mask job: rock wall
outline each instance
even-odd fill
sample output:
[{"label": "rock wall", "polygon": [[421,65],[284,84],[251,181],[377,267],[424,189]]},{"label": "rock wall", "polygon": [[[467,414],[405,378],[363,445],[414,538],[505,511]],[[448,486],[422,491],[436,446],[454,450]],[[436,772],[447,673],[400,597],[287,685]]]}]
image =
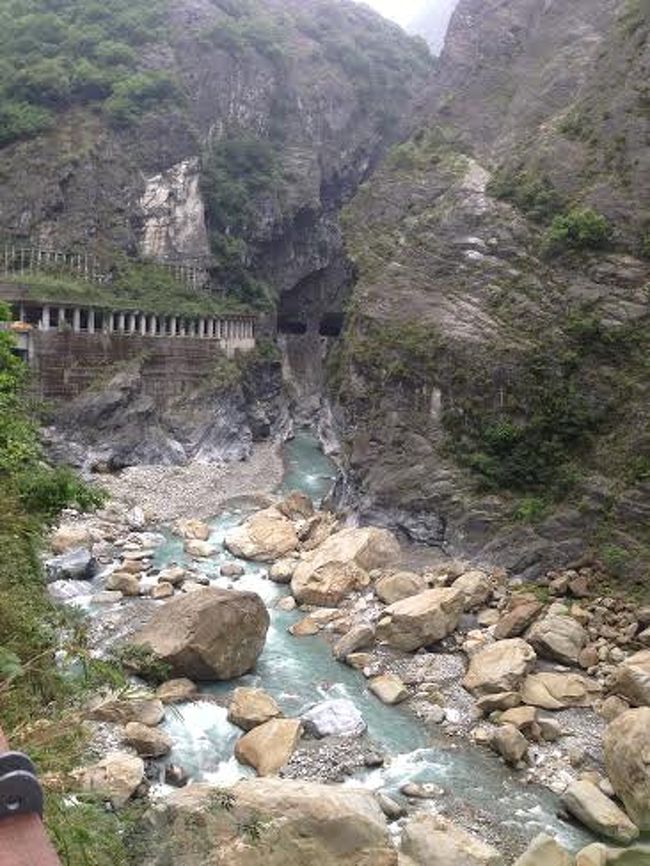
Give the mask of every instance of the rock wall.
[{"label": "rock wall", "polygon": [[[395,148],[349,206],[344,220],[346,239],[358,276],[340,350],[331,366],[330,385],[344,451],[345,474],[337,499],[355,504],[366,518],[386,522],[418,540],[469,552],[533,577],[548,567],[588,557],[600,558],[614,574],[643,580],[649,551],[642,517],[646,511],[649,419],[646,353],[650,343],[649,266],[642,256],[643,206],[638,198],[649,189],[650,171],[638,134],[648,135],[648,120],[628,72],[647,62],[647,25],[631,25],[622,3],[480,2],[461,0],[453,20],[423,128],[407,144]],[[611,233],[600,249],[548,248],[553,216],[587,207],[606,217]],[[574,125],[591,105],[589,135]],[[618,134],[620,161],[607,149]],[[614,55],[618,52],[629,63],[625,70]],[[610,67],[613,82],[600,79]]]}]

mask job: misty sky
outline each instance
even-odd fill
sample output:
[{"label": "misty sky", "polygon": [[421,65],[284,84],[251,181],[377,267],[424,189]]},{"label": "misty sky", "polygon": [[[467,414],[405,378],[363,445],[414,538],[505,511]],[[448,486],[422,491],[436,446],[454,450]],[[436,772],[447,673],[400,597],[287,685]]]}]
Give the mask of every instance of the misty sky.
[{"label": "misty sky", "polygon": [[416,13],[422,5],[422,0],[362,0],[386,17],[391,19],[403,26],[410,22]]}]

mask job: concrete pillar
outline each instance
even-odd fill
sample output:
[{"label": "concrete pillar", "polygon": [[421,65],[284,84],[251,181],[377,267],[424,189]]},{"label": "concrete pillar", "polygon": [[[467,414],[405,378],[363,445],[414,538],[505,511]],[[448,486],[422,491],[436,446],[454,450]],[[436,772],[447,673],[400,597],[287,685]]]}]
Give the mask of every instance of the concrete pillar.
[{"label": "concrete pillar", "polygon": [[201,318],[198,321],[198,335],[201,339],[206,337],[206,324],[205,319]]},{"label": "concrete pillar", "polygon": [[185,319],[181,319],[180,323],[179,334],[180,336],[185,337],[187,334],[187,322]]},{"label": "concrete pillar", "polygon": [[91,309],[88,312],[87,327],[88,333],[95,334],[95,311]]},{"label": "concrete pillar", "polygon": [[66,322],[66,309],[60,306],[58,314],[58,326],[60,330],[65,326]]},{"label": "concrete pillar", "polygon": [[117,328],[119,332],[124,333],[126,329],[126,316],[124,312],[119,312],[117,322]]},{"label": "concrete pillar", "polygon": [[73,332],[80,332],[81,316],[81,312],[79,308],[73,308]]},{"label": "concrete pillar", "polygon": [[151,315],[149,322],[149,332],[150,336],[157,336],[157,316]]},{"label": "concrete pillar", "polygon": [[19,321],[21,322],[25,322],[26,317],[24,304],[21,303],[19,306]]},{"label": "concrete pillar", "polygon": [[127,332],[130,334],[134,334],[136,331],[136,317],[134,313],[130,313],[128,317],[128,323]]},{"label": "concrete pillar", "polygon": [[141,335],[144,336],[146,335],[147,323],[146,316],[143,314],[139,314],[139,330]]},{"label": "concrete pillar", "polygon": [[177,319],[175,316],[171,316],[169,322],[170,323],[169,328],[170,336],[176,336],[177,332]]},{"label": "concrete pillar", "polygon": [[50,328],[50,306],[44,305],[42,309],[41,322],[42,329],[47,332]]}]

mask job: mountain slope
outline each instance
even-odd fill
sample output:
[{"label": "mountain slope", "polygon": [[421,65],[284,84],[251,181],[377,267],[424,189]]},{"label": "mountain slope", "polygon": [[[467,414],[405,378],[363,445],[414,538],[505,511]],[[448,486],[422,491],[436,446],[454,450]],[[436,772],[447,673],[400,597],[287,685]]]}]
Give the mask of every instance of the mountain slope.
[{"label": "mountain slope", "polygon": [[[649,120],[634,76],[648,65],[647,20],[630,24],[631,4],[607,2],[541,5],[523,0],[495,3],[460,0],[430,102],[429,121],[407,144],[397,147],[354,199],[346,214],[346,239],[358,276],[341,350],[332,361],[330,382],[343,437],[347,479],[339,495],[355,500],[365,513],[399,526],[413,537],[496,560],[531,576],[550,566],[589,555],[602,557],[614,572],[643,578],[648,557],[647,516],[650,433],[647,351],[650,347],[649,268],[644,257],[649,170],[645,151]],[[600,110],[589,115],[606,136],[581,139],[570,122],[597,96]],[[609,160],[608,143],[625,139],[618,163]],[[602,77],[611,60],[612,80],[606,87]]]}]

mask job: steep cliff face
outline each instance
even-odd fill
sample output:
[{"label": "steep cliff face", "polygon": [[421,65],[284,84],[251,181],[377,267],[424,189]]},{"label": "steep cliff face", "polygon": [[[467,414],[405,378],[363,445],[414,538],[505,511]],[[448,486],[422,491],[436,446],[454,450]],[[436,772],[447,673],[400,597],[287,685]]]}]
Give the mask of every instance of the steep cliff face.
[{"label": "steep cliff face", "polygon": [[1,148],[3,171],[0,180],[0,233],[70,250],[119,251],[163,259],[194,258],[212,263],[215,284],[253,300],[291,290],[301,281],[328,268],[341,251],[337,214],[386,147],[409,129],[414,105],[431,71],[425,47],[365,7],[334,0],[171,0],[157,4],[160,35],[140,48],[138,70],[171,83],[159,98],[148,97],[132,83],[126,97],[120,96],[79,105],[68,96],[68,108],[57,112],[51,130]]},{"label": "steep cliff face", "polygon": [[[338,493],[356,502],[364,513],[401,527],[411,537],[495,559],[531,576],[552,564],[594,554],[602,558],[614,573],[643,576],[647,560],[648,472],[650,453],[647,350],[650,346],[649,271],[647,259],[648,119],[641,74],[648,64],[648,21],[641,4],[609,2],[544,3],[461,0],[451,27],[425,125],[407,144],[396,147],[346,210],[346,239],[358,276],[341,348],[331,359],[330,384],[344,441],[347,476]],[[595,132],[583,136],[583,117]]]}]

